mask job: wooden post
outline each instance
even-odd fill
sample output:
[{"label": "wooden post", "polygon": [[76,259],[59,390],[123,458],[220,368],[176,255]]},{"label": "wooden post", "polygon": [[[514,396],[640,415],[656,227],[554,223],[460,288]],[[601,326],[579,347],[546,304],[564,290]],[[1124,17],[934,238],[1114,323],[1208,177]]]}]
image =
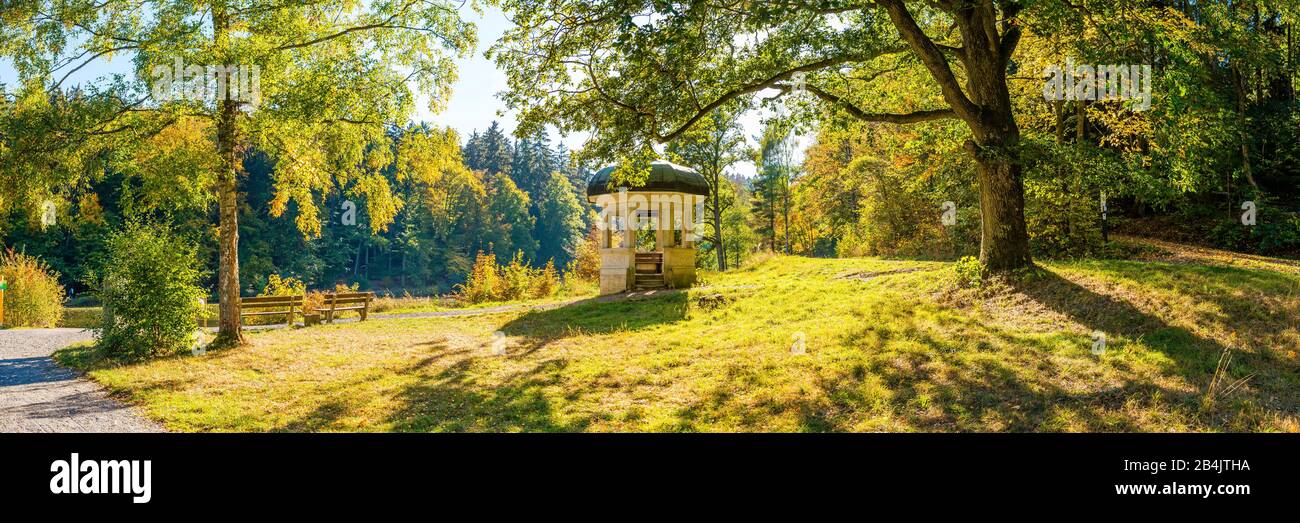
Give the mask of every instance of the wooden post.
[{"label": "wooden post", "polygon": [[1101,233],[1104,244],[1105,243],[1109,242],[1108,235],[1108,225],[1107,216],[1108,212],[1106,196],[1104,192],[1100,192],[1101,229]]},{"label": "wooden post", "polygon": [[335,307],[335,302],[337,293],[329,293],[330,308],[327,319],[330,324],[334,323]]}]

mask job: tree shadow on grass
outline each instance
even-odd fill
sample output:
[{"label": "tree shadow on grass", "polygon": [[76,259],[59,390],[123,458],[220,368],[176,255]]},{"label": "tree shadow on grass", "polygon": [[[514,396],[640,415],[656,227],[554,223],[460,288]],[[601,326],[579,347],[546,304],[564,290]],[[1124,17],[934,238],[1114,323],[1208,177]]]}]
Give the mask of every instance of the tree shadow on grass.
[{"label": "tree shadow on grass", "polygon": [[1179,312],[1188,316],[1198,325],[1216,327],[1220,330],[1240,333],[1243,344],[1292,350],[1300,349],[1296,340],[1297,326],[1284,318],[1300,315],[1300,280],[1296,276],[1274,271],[1233,267],[1121,262],[1108,264],[1104,272],[1110,278],[1132,284],[1152,286],[1171,290],[1183,295],[1194,295],[1198,300],[1208,303],[1211,307]]},{"label": "tree shadow on grass", "polygon": [[847,430],[849,420],[834,413],[858,410],[871,399],[863,394],[865,375],[876,376],[889,392],[888,410],[910,426],[923,430],[964,430],[1048,431],[1053,430],[1140,431],[1180,424],[1193,428],[1258,430],[1262,406],[1274,412],[1295,412],[1295,393],[1278,388],[1278,384],[1296,385],[1296,373],[1270,351],[1243,351],[1236,347],[1227,381],[1255,373],[1253,384],[1209,411],[1202,410],[1204,395],[1226,346],[1147,313],[1127,301],[1093,291],[1047,270],[1012,283],[1013,290],[1093,331],[1103,332],[1112,343],[1108,350],[1125,350],[1116,340],[1137,340],[1168,358],[1159,374],[1180,379],[1191,386],[1175,388],[1128,370],[1126,359],[1107,359],[1105,364],[1119,371],[1120,380],[1096,387],[1102,369],[1061,368],[1051,356],[1065,343],[1092,343],[1070,333],[1055,337],[1042,333],[1017,332],[990,325],[977,325],[965,335],[1019,349],[1002,350],[985,357],[954,352],[952,340],[937,339],[924,328],[909,328],[910,338],[928,347],[926,351],[896,353],[870,361],[860,373],[841,373],[821,378],[819,384],[826,398],[821,404],[800,406],[805,411],[804,426],[809,430]]},{"label": "tree shadow on grass", "polygon": [[675,323],[686,319],[689,306],[689,298],[686,292],[671,292],[657,295],[641,296],[614,301],[589,300],[557,308],[531,311],[503,325],[500,329],[508,336],[522,338],[523,354],[530,354],[559,339],[576,336],[640,330],[660,325]]},{"label": "tree shadow on grass", "polygon": [[[1137,343],[1164,356],[1153,361],[1155,374],[1132,367],[1140,362],[1123,353],[1089,365],[1090,336],[1076,331],[1019,331],[990,322],[950,322],[937,305],[920,302],[906,308],[862,312],[863,326],[839,340],[840,346],[863,348],[815,366],[813,393],[788,394],[784,397],[753,390],[758,368],[738,368],[726,374],[677,415],[684,431],[724,418],[744,429],[768,430],[772,416],[795,415],[800,431],[893,430],[962,431],[1147,431],[1181,427],[1193,430],[1260,430],[1270,428],[1270,416],[1296,412],[1299,402],[1294,391],[1299,379],[1291,364],[1278,360],[1273,351],[1250,351],[1235,347],[1227,382],[1255,373],[1248,386],[1206,408],[1203,400],[1225,345],[1148,313],[1121,297],[1094,291],[1051,272],[1043,271],[1012,285],[1014,291],[1092,331],[1101,331],[1111,342],[1109,351],[1125,351],[1125,343]],[[870,321],[872,314],[897,316],[892,322]]]},{"label": "tree shadow on grass", "polygon": [[567,361],[562,359],[550,359],[539,362],[527,370],[518,372],[491,384],[479,384],[469,375],[475,361],[463,360],[403,390],[398,396],[403,406],[389,418],[395,431],[436,432],[501,432],[518,431],[541,432],[572,432],[584,430],[591,422],[590,418],[581,416],[563,420],[558,416],[546,392],[546,388],[560,384]]},{"label": "tree shadow on grass", "polygon": [[[1141,340],[1145,345],[1162,353],[1175,363],[1173,372],[1194,384],[1207,385],[1224,350],[1231,348],[1234,354],[1233,365],[1263,373],[1273,374],[1283,372],[1296,379],[1294,366],[1278,359],[1274,351],[1254,346],[1251,339],[1244,339],[1241,344],[1228,347],[1216,340],[1201,336],[1185,328],[1172,325],[1160,318],[1143,311],[1126,301],[1097,293],[1052,272],[1039,270],[1032,279],[1018,282],[1013,286],[1017,291],[1092,330],[1103,332],[1110,338],[1121,336]],[[1248,299],[1231,297],[1221,292],[1197,292],[1193,289],[1185,292],[1217,304],[1224,311],[1242,311],[1252,306]],[[1220,328],[1235,332],[1243,323],[1240,318],[1229,317],[1221,320]],[[1242,332],[1249,335],[1259,332]]]},{"label": "tree shadow on grass", "polygon": [[[528,359],[551,342],[573,336],[640,330],[684,320],[688,306],[687,293],[674,292],[614,301],[589,300],[551,309],[531,311],[501,326],[502,332],[515,339],[507,357],[512,363],[529,362],[527,368],[502,377],[478,377],[479,366],[492,364],[481,359],[465,358],[437,371],[431,371],[427,362],[418,362],[401,372],[421,374],[418,381],[396,395],[402,406],[388,419],[397,431],[488,431],[493,432],[514,431],[563,432],[583,431],[595,421],[597,414],[564,414],[557,412],[555,402],[562,391],[568,359],[543,357],[536,361]],[[567,393],[569,401],[586,391],[574,390]]]}]

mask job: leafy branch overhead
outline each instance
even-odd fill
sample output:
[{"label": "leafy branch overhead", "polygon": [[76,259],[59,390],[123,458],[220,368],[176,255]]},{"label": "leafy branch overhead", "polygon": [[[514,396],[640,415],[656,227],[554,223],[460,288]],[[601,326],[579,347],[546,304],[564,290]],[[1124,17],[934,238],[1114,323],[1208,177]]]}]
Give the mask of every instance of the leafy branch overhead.
[{"label": "leafy branch overhead", "polygon": [[[511,90],[503,95],[511,107],[522,111],[524,124],[536,126],[552,122],[569,131],[595,131],[594,156],[613,156],[643,141],[667,142],[675,139],[714,110],[731,101],[751,102],[753,94],[769,90],[788,93],[794,75],[805,74],[809,93],[863,121],[906,123],[949,117],[978,120],[982,101],[961,87],[963,68],[988,57],[991,67],[1004,67],[1021,34],[1015,19],[1021,7],[1013,1],[965,8],[954,2],[905,3],[900,0],[861,2],[692,2],[687,5],[634,1],[577,2],[502,0],[496,3],[512,14],[516,25],[488,53],[509,76]],[[888,59],[920,60],[942,92],[940,99],[920,100],[892,111],[869,107],[873,94],[843,84],[842,73]],[[996,23],[1001,27],[992,31],[996,41],[987,45],[961,45],[975,33],[971,24]],[[956,17],[952,14],[967,10],[979,11]],[[956,27],[943,22],[956,19]]]},{"label": "leafy branch overhead", "polygon": [[[314,195],[343,188],[360,196],[384,193],[370,182],[376,169],[391,164],[392,154],[380,146],[390,125],[403,125],[414,111],[418,94],[425,95],[432,110],[445,105],[456,77],[454,59],[467,57],[476,44],[475,27],[458,16],[465,3],[435,0],[288,2],[223,1],[215,4],[112,0],[73,0],[69,2],[19,2],[6,9],[0,35],[0,54],[11,56],[22,81],[17,90],[4,92],[5,103],[47,120],[59,113],[58,104],[73,105],[79,121],[56,124],[63,132],[43,133],[48,139],[24,140],[24,131],[51,131],[26,122],[12,129],[14,146],[5,151],[7,171],[21,171],[25,161],[61,165],[63,174],[44,180],[47,191],[57,192],[94,170],[71,163],[69,156],[36,158],[32,154],[64,153],[79,148],[88,156],[192,118],[215,123],[222,105],[211,100],[156,100],[157,68],[221,65],[258,67],[261,102],[253,111],[245,102],[238,120],[240,147],[255,146],[279,159],[277,209],[290,200],[305,210],[316,210]],[[72,76],[93,61],[123,56],[133,57],[131,74],[80,85],[81,96],[65,100],[58,94]],[[318,224],[310,218],[298,223],[305,233],[318,233]],[[374,217],[392,215],[377,206]]]}]

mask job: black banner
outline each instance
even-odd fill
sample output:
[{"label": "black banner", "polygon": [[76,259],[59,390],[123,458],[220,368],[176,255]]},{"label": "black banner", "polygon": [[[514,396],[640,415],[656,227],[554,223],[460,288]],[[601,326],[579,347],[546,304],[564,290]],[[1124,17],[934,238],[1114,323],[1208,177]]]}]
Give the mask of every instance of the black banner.
[{"label": "black banner", "polygon": [[616,435],[245,434],[8,434],[0,436],[0,496],[4,507],[79,507],[111,512],[164,514],[173,508],[211,506],[225,510],[241,507],[276,506],[312,511],[430,503],[458,504],[468,499],[500,499],[514,509],[580,503],[585,507],[613,503],[646,505],[646,510],[668,510],[664,504],[688,499],[748,511],[761,511],[772,505],[832,507],[841,504],[922,503],[937,511],[989,502],[1013,511],[1024,502],[1057,504],[1075,515],[1119,506],[1193,510],[1284,505],[1297,491],[1297,438],[1293,435],[1245,434],[1025,434]]}]

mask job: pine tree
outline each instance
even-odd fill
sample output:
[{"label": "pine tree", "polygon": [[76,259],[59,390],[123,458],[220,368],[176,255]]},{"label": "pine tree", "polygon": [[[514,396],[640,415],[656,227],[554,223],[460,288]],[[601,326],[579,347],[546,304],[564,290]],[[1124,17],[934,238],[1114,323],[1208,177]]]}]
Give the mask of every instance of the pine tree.
[{"label": "pine tree", "polygon": [[539,243],[537,263],[553,261],[556,266],[567,266],[584,234],[583,219],[584,208],[574,195],[572,185],[565,176],[558,172],[552,172],[548,178],[545,187],[535,198],[539,214],[535,237]]},{"label": "pine tree", "polygon": [[471,134],[462,150],[462,154],[465,164],[469,169],[479,171],[484,170],[483,138],[475,129]]},{"label": "pine tree", "polygon": [[482,145],[480,149],[482,156],[477,167],[471,166],[472,169],[480,170],[494,174],[509,174],[512,166],[513,151],[509,140],[500,129],[498,122],[493,121],[482,137]]}]

